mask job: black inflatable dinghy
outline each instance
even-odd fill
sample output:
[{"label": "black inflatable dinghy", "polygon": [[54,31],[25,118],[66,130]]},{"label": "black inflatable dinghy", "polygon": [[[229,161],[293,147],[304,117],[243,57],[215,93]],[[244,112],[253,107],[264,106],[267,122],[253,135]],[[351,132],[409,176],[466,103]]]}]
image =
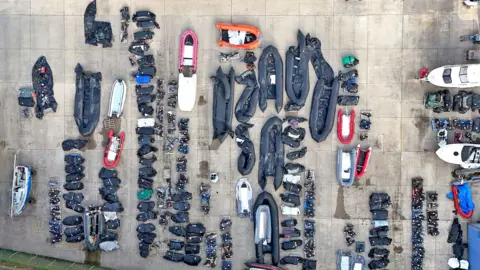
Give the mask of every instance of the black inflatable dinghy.
[{"label": "black inflatable dinghy", "polygon": [[54,84],[53,75],[52,71],[45,57],[41,56],[37,60],[32,69],[32,81],[36,96],[36,104],[35,111],[37,119],[42,119],[45,113],[52,111],[55,113],[58,105],[54,97],[54,93],[53,88]]},{"label": "black inflatable dinghy", "polygon": [[235,77],[235,81],[239,84],[245,85],[245,88],[236,104],[235,109],[235,116],[238,122],[247,123],[250,119],[255,114],[258,101],[259,92],[259,88],[255,74],[255,72],[251,70],[247,70],[240,75]]},{"label": "black inflatable dinghy", "polygon": [[267,99],[275,99],[275,107],[278,114],[283,106],[283,62],[281,57],[276,47],[270,45],[263,50],[262,54],[259,59],[258,66],[258,78],[260,87],[259,92],[259,107],[263,112],[267,107]]},{"label": "black inflatable dinghy", "polygon": [[309,48],[306,44],[306,40],[304,35],[299,29],[297,36],[298,45],[296,48],[292,46],[287,50],[286,57],[286,66],[285,70],[286,74],[285,81],[285,87],[287,95],[290,100],[285,107],[285,110],[290,111],[298,111],[304,106],[309,90],[309,69],[308,65],[310,58]]},{"label": "black inflatable dinghy", "polygon": [[258,172],[258,182],[262,189],[266,187],[267,176],[274,176],[274,186],[276,191],[281,186],[283,177],[284,155],[284,145],[282,141],[282,120],[277,117],[271,117],[265,124],[262,129],[261,133],[260,156],[260,160]]},{"label": "black inflatable dinghy", "polygon": [[213,136],[213,140],[217,139],[222,143],[229,134],[233,138],[232,121],[233,109],[235,76],[233,67],[230,70],[228,76],[224,74],[220,66],[216,71],[216,75],[213,77],[214,81],[214,86],[213,93],[214,91],[213,106],[213,119],[212,117],[214,131]]},{"label": "black inflatable dinghy", "polygon": [[277,205],[272,195],[265,191],[258,195],[253,207],[253,212],[255,213],[254,222],[254,229],[257,263],[264,264],[264,253],[271,253],[272,257],[272,264],[276,266],[279,262],[280,258],[279,243],[279,229],[278,210]]},{"label": "black inflatable dinghy", "polygon": [[309,125],[312,138],[317,142],[322,142],[328,137],[333,127],[335,118],[336,106],[339,88],[339,81],[334,77],[334,73],[332,68],[324,58],[321,49],[321,41],[317,38],[312,38],[307,34],[306,41],[312,53],[311,58],[312,64],[318,79],[314,89],[310,114]]},{"label": "black inflatable dinghy", "polygon": [[86,73],[80,64],[77,64],[75,69],[76,77],[76,89],[75,100],[74,117],[80,133],[83,136],[88,136],[93,133],[99,121],[100,113],[101,84],[102,76],[100,72],[94,73]]},{"label": "black inflatable dinghy", "polygon": [[237,167],[240,174],[244,175],[248,175],[252,170],[255,164],[256,159],[254,145],[249,135],[248,129],[254,125],[240,124],[236,127],[235,132],[237,145],[242,151],[237,161]]}]

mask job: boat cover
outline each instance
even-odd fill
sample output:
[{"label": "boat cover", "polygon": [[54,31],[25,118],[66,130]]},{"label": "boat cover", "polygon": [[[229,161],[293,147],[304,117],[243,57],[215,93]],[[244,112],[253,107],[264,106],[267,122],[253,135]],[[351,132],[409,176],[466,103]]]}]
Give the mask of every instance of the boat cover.
[{"label": "boat cover", "polygon": [[281,186],[284,172],[283,173],[284,159],[284,146],[282,140],[282,122],[280,118],[276,117],[271,117],[265,124],[262,129],[261,133],[260,156],[260,161],[258,171],[258,182],[262,189],[266,187],[267,176],[274,176],[274,186],[276,191]]},{"label": "boat cover", "polygon": [[[260,206],[268,206],[270,214],[270,223],[271,228],[268,228],[271,233],[270,237],[271,241],[266,246],[264,241],[259,243],[260,244],[255,244],[257,261],[258,263],[263,264],[264,262],[264,253],[272,253],[272,264],[276,266],[279,262],[280,257],[279,246],[278,208],[276,203],[273,197],[270,193],[264,191],[259,194],[254,204],[253,208],[253,212],[256,214]],[[258,225],[256,219],[254,219],[254,226],[256,232]]]},{"label": "boat cover", "polygon": [[256,76],[255,77],[255,72],[251,70],[248,70],[240,75],[235,77],[235,81],[239,84],[246,85],[239,99],[236,104],[235,109],[235,116],[238,122],[246,123],[255,115],[259,94],[259,87]]},{"label": "boat cover", "polygon": [[355,149],[349,152],[345,152],[341,149],[337,149],[337,177],[338,181],[341,186],[350,186],[353,184],[355,177],[355,168],[356,156],[357,150]]},{"label": "boat cover", "polygon": [[248,175],[252,170],[255,164],[256,159],[254,145],[249,136],[248,128],[252,127],[252,125],[240,124],[236,127],[235,132],[237,145],[242,151],[237,161],[237,168],[241,175]]},{"label": "boat cover", "polygon": [[96,4],[96,0],[92,0],[87,7],[84,14],[84,27],[85,43],[88,44],[97,46],[98,44],[102,44],[103,48],[112,47],[112,31],[111,24],[108,22],[99,21],[95,21],[96,11],[97,13]]},{"label": "boat cover", "polygon": [[258,73],[260,89],[259,90],[259,108],[264,112],[267,107],[267,99],[275,99],[275,107],[278,114],[283,106],[283,62],[281,57],[276,47],[270,45],[263,50],[262,54],[259,59],[258,66]]},{"label": "boat cover", "polygon": [[54,93],[53,88],[54,84],[52,71],[45,57],[41,56],[37,60],[32,69],[32,81],[36,96],[36,106],[35,110],[37,119],[42,119],[45,113],[51,110],[56,111],[58,105],[54,97]]},{"label": "boat cover", "polygon": [[233,108],[234,96],[234,91],[235,77],[234,70],[235,69],[231,68],[228,75],[225,75],[221,67],[219,67],[216,72],[216,74],[214,77],[214,86],[213,93],[214,91],[213,110],[213,119],[212,117],[214,133],[213,134],[213,140],[217,139],[222,143],[229,134],[233,138],[232,123]]},{"label": "boat cover", "polygon": [[449,198],[453,198],[454,202],[455,208],[460,216],[467,219],[471,217],[473,213],[475,206],[472,199],[472,196],[470,188],[468,184],[464,184],[462,185],[457,185],[452,186],[452,192],[451,192],[446,196]]},{"label": "boat cover", "polygon": [[314,88],[312,103],[310,114],[309,125],[312,138],[317,142],[322,142],[327,138],[333,128],[336,109],[336,105],[339,88],[339,80],[334,78],[334,73],[332,68],[324,58],[321,49],[321,41],[317,38],[313,38],[307,35],[306,42],[312,54],[310,59],[318,80]]},{"label": "boat cover", "polygon": [[75,69],[76,77],[76,89],[75,100],[74,117],[80,133],[83,136],[88,136],[93,133],[99,121],[100,113],[101,84],[102,76],[100,72],[94,73],[86,73],[80,64],[77,64]]},{"label": "boat cover", "polygon": [[285,79],[285,87],[287,95],[290,100],[285,107],[286,111],[299,110],[304,106],[309,90],[309,69],[308,65],[310,58],[310,51],[307,46],[304,34],[299,29],[297,36],[298,46],[296,47],[291,46],[287,51],[286,56],[286,66],[285,70],[286,74]]}]

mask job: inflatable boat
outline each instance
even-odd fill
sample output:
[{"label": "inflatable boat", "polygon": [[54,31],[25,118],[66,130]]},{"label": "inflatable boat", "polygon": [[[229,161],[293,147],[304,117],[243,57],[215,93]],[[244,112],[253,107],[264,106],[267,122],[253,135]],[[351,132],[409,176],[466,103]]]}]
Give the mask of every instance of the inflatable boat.
[{"label": "inflatable boat", "polygon": [[54,84],[53,72],[45,57],[41,55],[35,63],[32,69],[32,81],[36,96],[36,104],[35,111],[37,119],[42,119],[45,114],[52,111],[56,112],[58,105],[56,101],[54,96],[54,92],[53,88]]},{"label": "inflatable boat", "polygon": [[127,88],[125,83],[122,79],[117,79],[113,84],[111,92],[109,109],[108,112],[108,117],[110,118],[114,117],[115,118],[119,118],[123,112],[123,108],[125,103],[126,93]]},{"label": "inflatable boat", "polygon": [[104,153],[104,165],[108,168],[113,168],[117,165],[120,160],[123,149],[124,142],[125,136],[124,132],[120,133],[119,137],[114,135],[114,130],[110,130],[108,136],[108,138]]},{"label": "inflatable boat", "polygon": [[341,186],[351,186],[353,183],[355,178],[355,174],[356,168],[355,170],[356,154],[358,150],[354,149],[349,152],[344,151],[341,149],[337,149],[337,180]]},{"label": "inflatable boat", "polygon": [[336,108],[337,99],[338,95],[339,85],[338,79],[335,79],[331,87],[325,84],[325,79],[319,79],[316,84],[314,89],[314,93],[312,99],[312,103],[309,122],[310,131],[312,138],[317,142],[321,142],[326,140],[332,129],[334,124],[334,119]]},{"label": "inflatable boat", "polygon": [[449,144],[439,148],[436,152],[437,156],[444,161],[448,163],[459,165],[463,168],[468,169],[473,169],[480,168],[480,145],[476,144]]},{"label": "inflatable boat", "polygon": [[288,49],[286,54],[285,83],[285,90],[290,101],[285,108],[288,111],[298,111],[304,106],[309,90],[309,68],[308,66],[310,58],[310,54],[307,48],[304,34],[299,30],[297,34],[297,38],[298,46],[296,47],[292,46]]},{"label": "inflatable boat", "polygon": [[85,240],[85,243],[89,251],[93,251],[98,248],[105,230],[105,222],[103,214],[99,206],[90,206],[88,210],[83,213],[83,224]]},{"label": "inflatable boat", "polygon": [[178,64],[179,73],[178,88],[178,106],[180,111],[192,111],[194,107],[196,99],[197,77],[196,71],[197,69],[198,45],[198,40],[196,34],[191,30],[187,30],[182,35],[180,41],[180,50]]},{"label": "inflatable boat", "polygon": [[237,160],[237,169],[241,175],[246,175],[250,174],[255,164],[256,160],[255,149],[254,144],[250,138],[248,129],[252,126],[245,124],[238,124],[235,130],[236,140],[237,145],[242,151],[239,156]]},{"label": "inflatable boat", "polygon": [[99,121],[100,113],[101,85],[102,76],[100,72],[94,73],[86,73],[80,64],[77,64],[75,69],[76,77],[76,91],[75,98],[74,117],[80,133],[83,136],[88,136],[93,133]]},{"label": "inflatable boat", "polygon": [[228,135],[233,136],[232,123],[233,110],[234,96],[235,73],[233,68],[230,69],[228,76],[224,74],[220,66],[216,72],[214,79],[213,102],[213,113],[212,117],[213,125],[213,140],[218,139],[222,143]]},{"label": "inflatable boat", "polygon": [[245,87],[240,97],[235,106],[235,116],[238,122],[247,123],[255,114],[258,102],[259,92],[259,87],[255,73],[255,71],[251,70],[247,70],[240,75],[235,77],[235,80],[238,84],[245,85]]},{"label": "inflatable boat", "polygon": [[328,137],[333,127],[339,90],[339,83],[338,78],[335,78],[333,70],[323,56],[321,49],[321,41],[317,38],[313,38],[308,35],[306,37],[306,43],[311,51],[311,56],[310,60],[314,69],[317,79],[314,89],[310,114],[309,125],[312,138],[317,142],[322,142]]},{"label": "inflatable boat", "polygon": [[345,114],[342,109],[339,109],[338,113],[337,124],[337,136],[339,140],[342,144],[349,144],[353,140],[355,132],[355,112],[353,109],[349,114]]},{"label": "inflatable boat", "polygon": [[271,253],[272,261],[272,265],[278,265],[280,258],[279,243],[278,209],[273,196],[269,193],[264,191],[259,194],[254,204],[253,210],[255,215],[254,220],[254,229],[257,263],[264,264],[264,253]]},{"label": "inflatable boat", "polygon": [[276,191],[282,184],[283,177],[284,173],[283,169],[284,165],[284,145],[282,141],[282,122],[280,118],[276,117],[271,117],[264,125],[261,131],[260,156],[260,159],[258,171],[258,182],[261,188],[265,188],[268,176],[274,176],[274,187]]},{"label": "inflatable boat", "polygon": [[267,99],[275,99],[275,107],[278,114],[283,106],[283,62],[281,57],[278,51],[275,47],[271,45],[264,49],[259,59],[258,64],[258,78],[260,87],[259,92],[259,108],[264,112],[267,107]]},{"label": "inflatable boat", "polygon": [[240,49],[252,50],[258,47],[261,43],[261,35],[260,31],[256,28],[252,26],[248,25],[234,24],[221,23],[217,23],[216,26],[219,31],[220,29],[220,39],[217,44],[221,47],[230,47]]},{"label": "inflatable boat", "polygon": [[15,155],[12,189],[10,216],[16,216],[20,215],[23,211],[28,201],[32,186],[32,171],[30,168],[23,166],[16,166],[16,157]]},{"label": "inflatable boat", "polygon": [[449,65],[440,67],[430,71],[426,77],[426,80],[432,84],[440,87],[453,88],[465,88],[476,87],[480,86],[480,64],[466,64],[464,65]]},{"label": "inflatable boat", "polygon": [[236,192],[237,210],[238,216],[242,218],[250,218],[252,214],[253,198],[252,188],[247,178],[241,178],[237,181],[236,188]]},{"label": "inflatable boat", "polygon": [[359,178],[363,176],[367,170],[369,162],[372,149],[370,146],[367,150],[365,150],[360,148],[360,145],[357,145],[356,157],[355,166],[355,178]]}]

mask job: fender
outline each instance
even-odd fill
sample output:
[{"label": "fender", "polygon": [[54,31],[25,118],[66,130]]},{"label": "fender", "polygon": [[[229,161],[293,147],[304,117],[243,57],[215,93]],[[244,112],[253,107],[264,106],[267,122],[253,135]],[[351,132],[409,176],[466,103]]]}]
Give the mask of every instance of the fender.
[{"label": "fender", "polygon": [[[337,124],[337,136],[339,140],[342,144],[348,144],[352,142],[355,132],[355,112],[353,109],[350,114],[344,114],[342,109],[339,109],[338,113]],[[344,118],[348,118],[349,119],[349,123],[343,123]],[[344,132],[348,132],[348,136],[347,134],[346,138]],[[348,127],[348,130],[345,130],[346,127]]]},{"label": "fender", "polygon": [[[104,153],[104,165],[108,168],[113,168],[117,165],[120,160],[123,149],[124,144],[125,134],[124,132],[120,133],[119,137],[114,136],[114,131],[110,129],[107,142]],[[112,160],[111,157],[113,154],[114,158]]]},{"label": "fender", "polygon": [[355,178],[359,178],[363,176],[367,170],[371,154],[372,149],[370,146],[367,151],[360,148],[360,145],[357,145],[357,152],[355,166]]}]

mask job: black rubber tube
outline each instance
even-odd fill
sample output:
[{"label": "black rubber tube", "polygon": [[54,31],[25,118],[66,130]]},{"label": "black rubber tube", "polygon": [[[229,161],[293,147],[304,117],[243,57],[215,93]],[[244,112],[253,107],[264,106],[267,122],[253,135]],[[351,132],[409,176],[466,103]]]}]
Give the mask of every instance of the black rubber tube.
[{"label": "black rubber tube", "polygon": [[274,176],[274,186],[276,191],[281,186],[283,178],[284,154],[284,147],[281,136],[282,130],[282,122],[280,118],[276,117],[272,117],[266,122],[261,131],[260,159],[258,171],[258,182],[262,189],[266,187],[267,176]]},{"label": "black rubber tube", "polygon": [[299,30],[297,36],[298,45],[296,48],[292,46],[286,51],[285,84],[286,93],[292,104],[297,105],[297,109],[304,106],[309,92],[309,70],[308,65],[310,58],[310,54],[306,45],[305,35]]},{"label": "black rubber tube", "polygon": [[213,140],[217,139],[221,142],[223,142],[228,134],[233,134],[231,127],[231,124],[233,112],[233,85],[231,85],[232,81],[234,84],[234,78],[228,78],[233,76],[234,77],[234,71],[232,67],[230,71],[228,77],[224,73],[220,66],[216,71],[214,87],[213,94],[214,92],[213,101],[213,112],[212,119],[214,132],[213,135]]},{"label": "black rubber tube", "polygon": [[85,73],[81,65],[78,63],[75,69],[76,77],[76,92],[75,97],[74,118],[80,133],[83,136],[88,136],[93,133],[99,121],[100,113],[101,85],[102,76],[100,72],[96,73]]},{"label": "black rubber tube", "polygon": [[339,86],[338,80],[335,79],[331,88],[326,85],[324,79],[319,79],[315,85],[310,114],[309,125],[311,135],[313,139],[317,142],[321,142],[325,140],[328,136],[333,128],[335,117],[336,108]]}]

